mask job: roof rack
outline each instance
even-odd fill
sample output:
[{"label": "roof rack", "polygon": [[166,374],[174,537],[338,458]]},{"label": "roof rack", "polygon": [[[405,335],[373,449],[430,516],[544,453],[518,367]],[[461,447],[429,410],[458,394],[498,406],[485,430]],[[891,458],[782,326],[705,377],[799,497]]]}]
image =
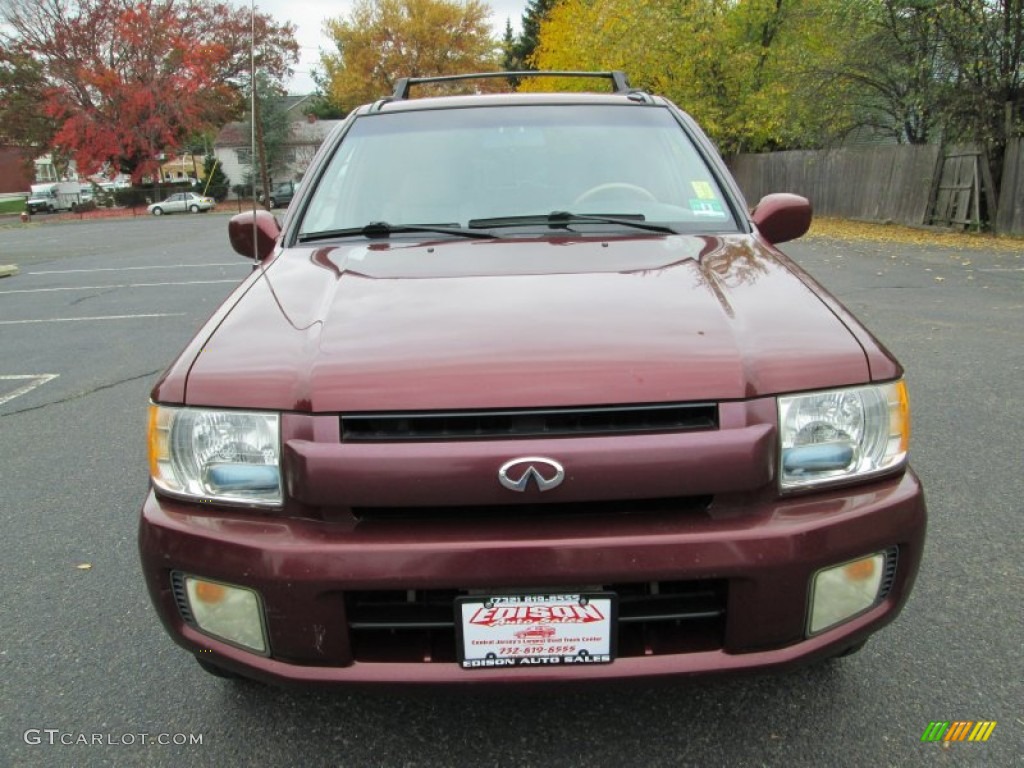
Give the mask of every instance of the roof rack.
[{"label": "roof rack", "polygon": [[613,93],[628,94],[636,92],[629,85],[625,73],[621,71],[600,71],[596,72],[572,71],[501,71],[445,76],[401,78],[396,82],[393,93],[389,101],[402,100],[408,99],[411,86],[430,83],[449,82],[474,79],[514,78],[537,77],[566,77],[611,79],[613,86]]}]

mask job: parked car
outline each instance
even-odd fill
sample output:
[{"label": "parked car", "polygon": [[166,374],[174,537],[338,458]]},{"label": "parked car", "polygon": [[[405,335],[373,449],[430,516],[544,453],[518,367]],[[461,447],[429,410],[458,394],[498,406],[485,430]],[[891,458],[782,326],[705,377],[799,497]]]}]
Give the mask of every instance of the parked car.
[{"label": "parked car", "polygon": [[[299,187],[299,182],[284,182],[272,186],[268,198],[267,207],[271,209],[288,207]],[[259,202],[263,202],[263,192],[257,192]]]},{"label": "parked car", "polygon": [[210,197],[205,197],[193,192],[181,192],[170,195],[163,201],[149,205],[147,209],[149,213],[158,216],[165,214],[189,212],[193,213],[206,212],[213,209],[215,205],[214,199]]},{"label": "parked car", "polygon": [[[239,214],[228,225],[234,250],[260,262],[164,373],[151,393],[148,440],[151,487],[142,507],[138,542],[148,591],[169,635],[213,674],[281,683],[500,684],[610,680],[787,667],[849,654],[896,617],[908,598],[921,560],[927,518],[922,488],[908,464],[909,404],[902,366],[849,311],[776,247],[807,232],[811,204],[792,194],[768,194],[751,212],[712,143],[689,116],[664,98],[631,89],[622,73],[596,73],[613,85],[609,93],[519,93],[411,98],[411,89],[440,79],[401,79],[392,96],[355,110],[321,148],[283,224],[265,210]],[[557,626],[565,644],[511,656],[503,649],[537,623]]]}]

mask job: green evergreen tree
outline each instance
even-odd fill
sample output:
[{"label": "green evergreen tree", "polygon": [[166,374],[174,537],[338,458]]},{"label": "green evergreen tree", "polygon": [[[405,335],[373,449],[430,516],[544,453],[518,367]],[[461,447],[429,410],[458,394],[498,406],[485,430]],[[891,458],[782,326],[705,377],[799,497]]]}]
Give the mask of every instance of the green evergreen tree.
[{"label": "green evergreen tree", "polygon": [[512,71],[516,69],[515,62],[515,54],[516,38],[512,28],[510,19],[506,17],[506,25],[502,41],[502,67],[504,71]]},{"label": "green evergreen tree", "polygon": [[[257,117],[255,131],[256,152],[252,160],[257,182],[257,199],[267,199],[276,175],[282,174],[285,170],[284,149],[291,130],[285,107],[285,92],[280,83],[262,74],[257,72],[255,108]],[[252,117],[249,113],[243,129],[248,134],[253,132]]]},{"label": "green evergreen tree", "polygon": [[216,157],[211,154],[205,155],[203,170],[204,179],[203,183],[207,194],[219,202],[224,200],[227,197],[230,186],[230,182],[222,168]]},{"label": "green evergreen tree", "polygon": [[[512,28],[510,19],[506,18],[506,25],[501,45],[502,51],[502,69],[508,72],[520,70],[522,68],[517,58],[516,51],[517,39]],[[520,79],[515,77],[509,77],[508,80],[510,87],[517,88]]]},{"label": "green evergreen tree", "polygon": [[311,74],[315,86],[315,90],[310,100],[309,105],[303,112],[307,115],[312,115],[321,120],[327,120],[344,119],[346,112],[331,101],[329,97],[330,84],[323,72],[314,69]]},{"label": "green evergreen tree", "polygon": [[531,61],[534,51],[538,45],[541,25],[558,0],[529,0],[522,17],[522,31],[516,42],[511,49],[511,56],[506,59],[513,66],[506,66],[507,70],[536,70],[536,65]]}]

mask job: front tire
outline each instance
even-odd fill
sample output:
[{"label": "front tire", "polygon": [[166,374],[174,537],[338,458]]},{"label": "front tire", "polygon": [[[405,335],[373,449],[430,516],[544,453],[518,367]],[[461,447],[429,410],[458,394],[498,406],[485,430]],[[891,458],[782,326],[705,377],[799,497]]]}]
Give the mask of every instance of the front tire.
[{"label": "front tire", "polygon": [[163,209],[158,207],[153,209],[152,214],[155,216],[160,216],[164,214]]},{"label": "front tire", "polygon": [[242,680],[243,678],[235,673],[218,666],[204,659],[196,657],[196,661],[202,669],[213,676],[228,680]]},{"label": "front tire", "polygon": [[868,641],[867,639],[847,648],[841,652],[832,657],[833,660],[849,657],[861,651],[866,645]]},{"label": "front tire", "polygon": [[200,209],[199,209],[198,205],[191,205],[189,209],[191,213],[196,214],[194,213],[198,213]]}]

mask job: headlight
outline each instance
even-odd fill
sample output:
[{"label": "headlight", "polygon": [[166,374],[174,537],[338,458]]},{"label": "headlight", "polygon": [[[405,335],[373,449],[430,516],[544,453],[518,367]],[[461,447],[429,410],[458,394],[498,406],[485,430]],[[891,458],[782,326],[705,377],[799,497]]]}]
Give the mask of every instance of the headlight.
[{"label": "headlight", "polygon": [[905,462],[909,443],[909,405],[904,380],[883,384],[835,390],[778,398],[780,442],[780,486],[782,490],[793,490],[876,475],[900,466]]},{"label": "headlight", "polygon": [[212,500],[264,506],[278,506],[281,502],[279,416],[275,413],[224,411],[150,405],[148,438],[150,473],[155,486],[174,495],[203,500]]}]

